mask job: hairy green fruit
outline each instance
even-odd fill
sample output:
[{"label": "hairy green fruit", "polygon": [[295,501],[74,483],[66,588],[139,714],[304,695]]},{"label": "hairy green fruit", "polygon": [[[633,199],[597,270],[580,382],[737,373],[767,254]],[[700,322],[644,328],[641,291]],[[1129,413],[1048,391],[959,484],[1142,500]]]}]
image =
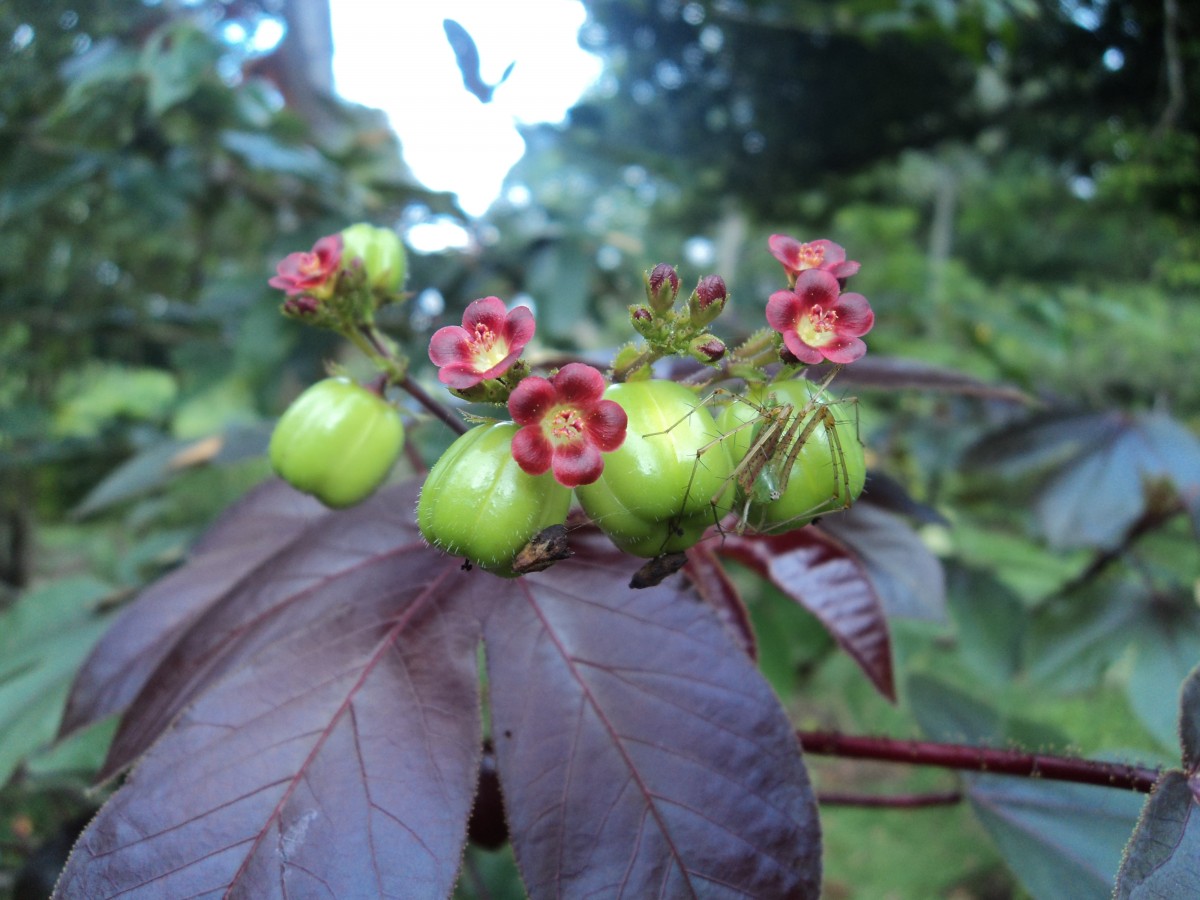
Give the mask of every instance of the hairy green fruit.
[{"label": "hairy green fruit", "polygon": [[342,265],[346,266],[354,259],[361,260],[367,283],[371,288],[387,292],[395,292],[401,288],[406,274],[407,262],[404,248],[395,232],[390,229],[376,227],[366,223],[359,223],[348,227],[341,232],[343,242]]},{"label": "hairy green fruit", "polygon": [[346,379],[332,378],[314,384],[299,396],[280,418],[271,438],[269,456],[275,471],[296,488],[312,495],[328,506],[338,508],[354,505],[369,496],[386,478],[403,445],[404,431],[400,417],[395,408],[380,396]]},{"label": "hairy green fruit", "polygon": [[463,556],[480,567],[500,575],[513,576],[512,559],[541,529],[564,522],[570,503],[571,491],[556,482],[550,473],[536,476],[527,475],[512,457],[511,442],[519,427],[511,422],[477,426],[458,438],[443,454],[426,478],[417,507],[417,523],[426,541],[453,555]]},{"label": "hairy green fruit", "polygon": [[596,483],[575,488],[584,510],[619,547],[633,554],[648,557],[689,548],[729,507],[713,500],[727,495],[732,464],[712,417],[693,392],[673,381],[651,380],[612,385],[604,396],[619,403],[629,416],[625,444],[605,457],[604,473]]}]

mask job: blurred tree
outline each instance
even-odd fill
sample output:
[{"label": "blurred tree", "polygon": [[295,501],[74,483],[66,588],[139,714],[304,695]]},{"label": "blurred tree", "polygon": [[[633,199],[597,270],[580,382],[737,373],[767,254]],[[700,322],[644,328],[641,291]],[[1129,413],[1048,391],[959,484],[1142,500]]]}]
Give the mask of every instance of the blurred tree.
[{"label": "blurred tree", "polygon": [[0,449],[3,455],[4,574],[11,585],[27,581],[28,518],[36,509],[53,517],[78,502],[81,494],[134,447],[218,433],[229,425],[254,423],[296,387],[279,378],[290,358],[310,381],[329,342],[299,336],[275,314],[265,279],[284,252],[360,218],[392,224],[413,198],[440,210],[454,211],[445,197],[429,194],[413,182],[382,114],[345,104],[331,96],[329,6],[318,0],[296,0],[281,11],[273,3],[22,2],[0,8],[0,200]]}]

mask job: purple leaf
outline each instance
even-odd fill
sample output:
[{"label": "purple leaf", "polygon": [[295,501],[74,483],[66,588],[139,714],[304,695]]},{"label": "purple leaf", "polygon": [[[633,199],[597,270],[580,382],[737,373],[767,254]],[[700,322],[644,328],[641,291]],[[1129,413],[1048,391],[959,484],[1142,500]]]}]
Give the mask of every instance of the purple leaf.
[{"label": "purple leaf", "polygon": [[[956,370],[931,365],[917,360],[871,354],[842,368],[836,377],[839,383],[894,390],[921,390],[929,392],[956,394],[1026,404],[1031,402],[1029,395],[1016,387],[988,382]],[[811,368],[809,378],[820,381],[832,367],[828,364]]]},{"label": "purple leaf", "polygon": [[683,571],[701,599],[710,605],[733,638],[752,660],[757,660],[757,650],[756,641],[749,613],[738,591],[707,542],[702,542],[687,550],[688,562]]},{"label": "purple leaf", "polygon": [[[325,518],[320,535],[306,536],[307,572],[292,558],[266,580],[245,579],[198,622],[131,710],[118,759],[131,758],[165,729],[131,776],[82,835],[57,889],[56,897],[115,897],[139,892],[156,897],[447,896],[454,885],[476,780],[481,746],[476,655],[479,635],[469,580],[457,563],[414,541],[412,524],[395,530],[376,508]],[[412,492],[388,492],[411,520]]]},{"label": "purple leaf", "polygon": [[1161,776],[1152,795],[1146,801],[1139,821],[1125,850],[1113,896],[1118,900],[1152,900],[1156,898],[1183,898],[1200,896],[1200,818],[1197,793],[1200,788],[1183,772],[1171,770]]},{"label": "purple leaf", "polygon": [[837,642],[856,662],[879,691],[891,701],[896,699],[889,630],[883,607],[861,561],[845,544],[816,528],[807,527],[778,535],[746,537],[728,534],[718,551],[749,566],[818,618]]},{"label": "purple leaf", "polygon": [[[318,516],[206,594],[192,581],[216,577],[210,558],[249,544],[279,510],[275,487],[253,495],[210,534],[192,560],[162,583],[204,597],[190,617],[166,633],[172,642],[127,710],[104,771],[137,766],[81,837],[57,889],[57,897],[170,896],[448,896],[455,882],[477,783],[505,801],[512,840],[534,896],[592,885],[623,886],[627,896],[712,895],[815,897],[820,885],[820,845],[815,804],[786,714],[713,609],[733,601],[700,601],[685,580],[639,592],[626,588],[631,561],[594,532],[574,532],[579,556],[539,574],[509,581],[474,569],[423,544],[413,523],[414,486],[387,489],[357,508]],[[498,782],[482,764],[476,649],[486,639]],[[131,612],[123,626],[135,631],[141,623]],[[156,606],[135,604],[157,622]]]},{"label": "purple leaf", "polygon": [[528,577],[515,584],[516,595],[498,599],[485,625],[494,738],[514,851],[531,897],[816,897],[819,891],[820,847],[816,807],[789,722],[763,679],[706,606],[679,585],[627,591],[628,561],[597,535],[578,532],[573,578]]},{"label": "purple leaf", "polygon": [[311,522],[329,513],[320,503],[290,488],[282,481],[272,480],[258,487],[229,509],[194,547],[187,565],[162,578],[126,607],[83,665],[71,690],[59,735],[64,735],[127,707],[183,632],[187,630],[201,613],[236,585],[238,581],[296,538]]},{"label": "purple leaf", "polygon": [[848,510],[821,518],[819,528],[846,546],[864,567],[888,617],[906,617],[940,622],[946,619],[946,590],[944,569],[941,564],[903,519],[868,502],[858,502]]}]

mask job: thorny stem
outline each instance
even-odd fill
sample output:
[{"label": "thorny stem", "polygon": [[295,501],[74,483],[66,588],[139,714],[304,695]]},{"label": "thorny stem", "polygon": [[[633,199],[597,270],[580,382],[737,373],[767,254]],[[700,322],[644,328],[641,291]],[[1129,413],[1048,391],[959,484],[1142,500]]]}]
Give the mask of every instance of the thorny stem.
[{"label": "thorny stem", "polygon": [[1139,766],[967,745],[843,735],[835,732],[812,732],[798,731],[797,735],[805,753],[933,766],[953,769],[1056,780],[1131,790],[1149,794],[1158,778],[1159,770]]}]

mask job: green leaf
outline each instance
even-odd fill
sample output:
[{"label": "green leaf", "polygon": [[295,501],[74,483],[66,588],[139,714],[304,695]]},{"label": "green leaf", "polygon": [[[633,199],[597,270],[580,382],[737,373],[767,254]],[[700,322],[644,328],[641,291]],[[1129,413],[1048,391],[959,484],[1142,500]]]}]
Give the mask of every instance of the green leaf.
[{"label": "green leaf", "polygon": [[999,712],[982,701],[957,690],[930,676],[917,674],[908,680],[907,699],[923,732],[931,738],[938,741],[986,746],[994,746],[1004,735],[1002,718]]},{"label": "green leaf", "polygon": [[1085,897],[1107,897],[1110,891],[1125,842],[1136,821],[1142,795],[1110,788],[1033,779],[980,775],[966,778],[970,802],[1021,884],[1039,900],[1074,900]]},{"label": "green leaf", "polygon": [[1130,704],[1137,716],[1163,747],[1174,749],[1179,741],[1179,686],[1187,680],[1200,655],[1200,612],[1190,605],[1177,608],[1151,606],[1134,641],[1133,667],[1126,685]]},{"label": "green leaf", "polygon": [[1135,831],[1129,842],[1117,879],[1114,900],[1167,900],[1200,896],[1200,817],[1196,799],[1188,778],[1183,772],[1174,769],[1161,776],[1153,794],[1147,799]]},{"label": "green leaf", "polygon": [[209,37],[198,28],[187,23],[179,23],[159,30],[146,44],[141,61],[141,71],[148,81],[148,100],[150,112],[159,115],[192,95],[206,76],[213,71],[220,52]]},{"label": "green leaf", "polygon": [[148,419],[161,415],[175,398],[177,389],[175,379],[166,371],[147,367],[137,368],[108,363],[93,362],[65,376],[60,383],[57,393],[59,404],[55,414],[55,431],[62,436],[90,437],[96,434],[108,423],[120,417]]},{"label": "green leaf", "polygon": [[1036,613],[1031,624],[1029,648],[1029,674],[1035,681],[1060,691],[1084,690],[1095,686],[1103,673],[1127,649],[1132,638],[1140,628],[1146,607],[1139,588],[1121,584],[1107,584],[1104,595],[1076,594],[1055,599]]},{"label": "green leaf", "polygon": [[948,570],[948,593],[951,614],[955,624],[960,655],[966,665],[987,682],[998,687],[1008,684],[1020,668],[1022,650],[1028,615],[1022,602],[999,581],[988,574],[956,566]]},{"label": "green leaf", "polygon": [[72,578],[53,583],[26,593],[0,618],[0,784],[4,784],[25,757],[53,739],[73,675],[108,624],[106,617],[95,614],[97,602],[112,592],[111,586],[92,578]]},{"label": "green leaf", "polygon": [[329,163],[310,145],[288,146],[265,134],[236,131],[226,131],[221,134],[221,143],[229,151],[241,157],[250,168],[314,179],[332,178],[335,174]]}]

